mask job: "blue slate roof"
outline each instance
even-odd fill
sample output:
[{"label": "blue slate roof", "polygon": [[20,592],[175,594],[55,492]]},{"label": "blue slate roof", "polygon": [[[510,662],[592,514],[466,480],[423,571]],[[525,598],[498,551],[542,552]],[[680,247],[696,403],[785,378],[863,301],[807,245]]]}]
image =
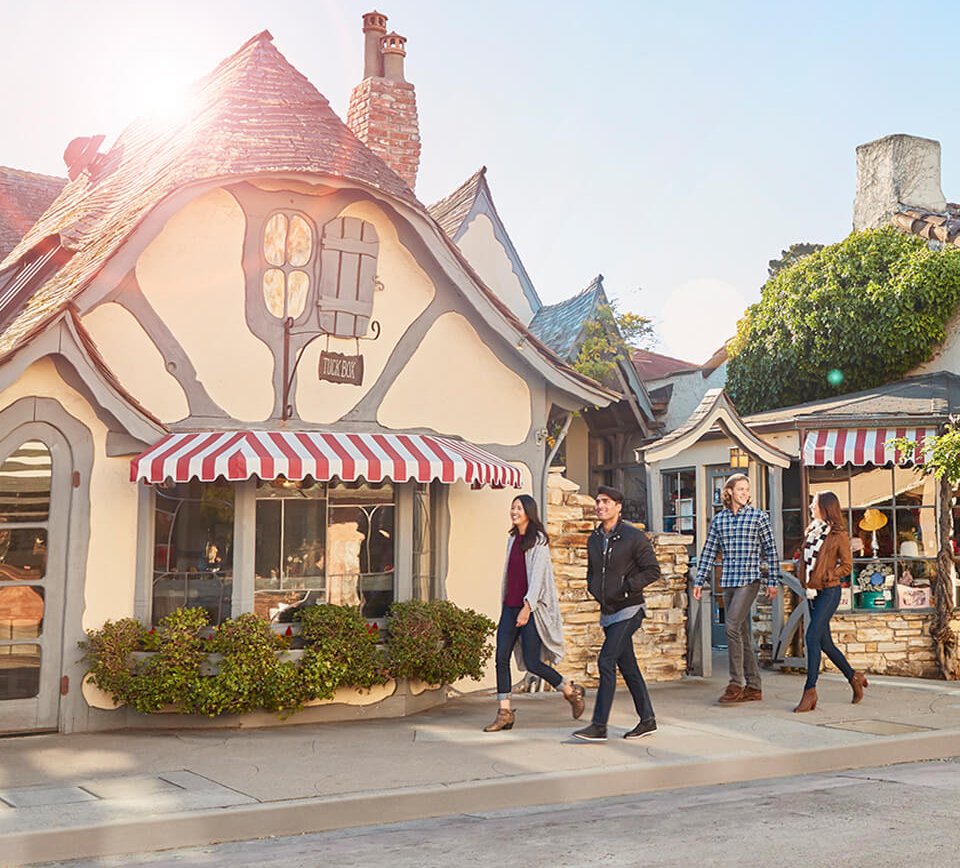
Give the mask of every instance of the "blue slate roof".
[{"label": "blue slate roof", "polygon": [[609,303],[602,284],[603,276],[599,274],[585,289],[571,298],[559,303],[541,307],[534,316],[528,327],[531,332],[566,362],[571,363],[576,360],[580,350],[581,340],[586,323],[596,318],[598,306]]}]

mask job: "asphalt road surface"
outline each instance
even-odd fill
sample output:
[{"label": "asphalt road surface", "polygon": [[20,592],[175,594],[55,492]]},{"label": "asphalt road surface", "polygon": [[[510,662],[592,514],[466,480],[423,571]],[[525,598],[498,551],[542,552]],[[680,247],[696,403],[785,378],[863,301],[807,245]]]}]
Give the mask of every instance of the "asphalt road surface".
[{"label": "asphalt road surface", "polygon": [[533,808],[202,847],[131,856],[53,863],[74,868],[128,865],[175,866],[280,866],[291,868],[387,865],[393,868],[432,866],[521,866],[525,868],[568,866],[730,866],[734,868],[797,866],[812,868],[844,866],[919,868],[960,864],[960,759],[742,784],[668,791],[544,808]]}]

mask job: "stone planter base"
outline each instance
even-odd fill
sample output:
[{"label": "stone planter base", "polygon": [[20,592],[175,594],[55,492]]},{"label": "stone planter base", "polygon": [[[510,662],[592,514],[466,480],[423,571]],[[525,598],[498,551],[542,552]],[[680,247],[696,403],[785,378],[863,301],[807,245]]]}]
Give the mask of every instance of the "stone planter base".
[{"label": "stone planter base", "polygon": [[193,729],[270,727],[312,723],[403,717],[444,704],[447,697],[446,686],[438,687],[407,679],[392,680],[385,685],[377,685],[369,690],[342,687],[331,700],[316,700],[285,718],[273,712],[260,711],[242,715],[222,715],[212,718],[196,715],[179,714],[173,708],[153,714],[140,713],[127,706],[117,706],[110,696],[89,682],[88,676],[82,686],[84,697],[91,708],[102,710],[98,716],[97,729]]}]

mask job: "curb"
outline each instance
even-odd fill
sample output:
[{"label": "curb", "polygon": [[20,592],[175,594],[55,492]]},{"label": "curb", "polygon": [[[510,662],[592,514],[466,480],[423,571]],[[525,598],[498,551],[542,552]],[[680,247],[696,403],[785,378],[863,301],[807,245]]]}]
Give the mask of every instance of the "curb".
[{"label": "curb", "polygon": [[742,759],[680,761],[668,764],[622,766],[610,769],[519,775],[506,778],[365,792],[340,796],[282,801],[107,822],[103,824],[0,835],[0,851],[4,866],[147,852],[269,837],[305,834],[368,825],[377,825],[464,814],[622,796],[659,790],[743,782],[787,776],[840,771],[960,756],[960,731],[950,730],[897,737],[893,736],[859,745],[812,748]]}]

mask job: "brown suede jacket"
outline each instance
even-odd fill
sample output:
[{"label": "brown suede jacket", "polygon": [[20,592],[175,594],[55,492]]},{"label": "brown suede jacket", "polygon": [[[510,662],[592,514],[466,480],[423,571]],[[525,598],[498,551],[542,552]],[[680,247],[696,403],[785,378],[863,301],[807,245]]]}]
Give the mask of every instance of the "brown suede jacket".
[{"label": "brown suede jacket", "polygon": [[818,590],[839,585],[842,579],[850,575],[852,570],[852,554],[849,534],[843,530],[832,529],[823,542],[814,569],[810,575],[806,577],[806,565],[801,556],[798,563],[797,574],[804,586]]}]

